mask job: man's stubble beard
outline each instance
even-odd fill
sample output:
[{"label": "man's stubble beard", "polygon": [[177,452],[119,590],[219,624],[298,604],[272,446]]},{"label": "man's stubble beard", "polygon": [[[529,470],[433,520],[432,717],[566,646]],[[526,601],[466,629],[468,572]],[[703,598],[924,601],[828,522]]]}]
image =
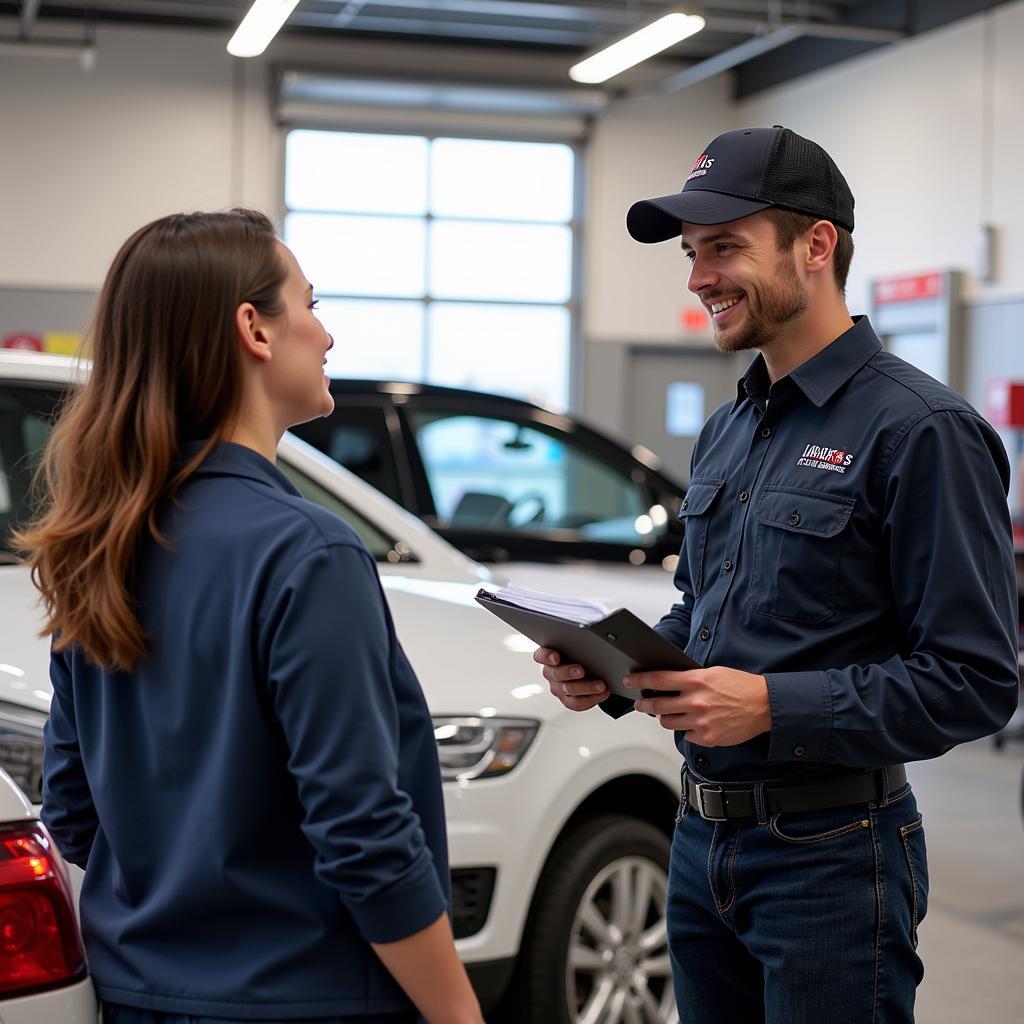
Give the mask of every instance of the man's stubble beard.
[{"label": "man's stubble beard", "polygon": [[[780,253],[775,275],[758,286],[750,286],[744,290],[747,303],[746,320],[739,330],[733,333],[714,329],[713,341],[719,350],[725,352],[739,352],[762,348],[776,339],[786,325],[803,315],[809,304],[809,297],[796,272],[794,253],[790,250]],[[751,301],[752,295],[756,300],[756,307]]]}]

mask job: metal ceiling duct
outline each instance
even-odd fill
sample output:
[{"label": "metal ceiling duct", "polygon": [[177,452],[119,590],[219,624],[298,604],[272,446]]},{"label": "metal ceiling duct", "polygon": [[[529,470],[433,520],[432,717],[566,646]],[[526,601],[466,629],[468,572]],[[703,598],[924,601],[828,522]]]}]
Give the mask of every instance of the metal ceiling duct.
[{"label": "metal ceiling duct", "polygon": [[858,42],[888,44],[906,37],[906,33],[896,30],[872,28],[841,24],[828,24],[802,21],[775,26],[747,41],[708,58],[664,80],[657,91],[668,93],[679,91],[806,36]]}]

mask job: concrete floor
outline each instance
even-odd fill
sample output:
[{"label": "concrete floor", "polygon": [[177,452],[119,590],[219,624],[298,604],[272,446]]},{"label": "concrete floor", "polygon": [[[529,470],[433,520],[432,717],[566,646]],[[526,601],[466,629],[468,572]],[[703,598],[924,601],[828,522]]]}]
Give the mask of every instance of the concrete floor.
[{"label": "concrete floor", "polygon": [[911,765],[908,769],[924,819],[930,867],[929,912],[919,931],[919,951],[925,963],[925,976],[918,994],[917,1024],[1017,1024],[1024,1021],[1024,825],[1021,814],[1021,778],[1024,765],[1024,744],[1013,741],[997,752],[990,739],[959,747],[940,759]]}]

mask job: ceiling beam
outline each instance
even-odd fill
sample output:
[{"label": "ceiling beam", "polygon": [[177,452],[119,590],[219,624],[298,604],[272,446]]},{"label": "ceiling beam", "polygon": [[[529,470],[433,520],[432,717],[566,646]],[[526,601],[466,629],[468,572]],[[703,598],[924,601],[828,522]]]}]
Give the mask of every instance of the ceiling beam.
[{"label": "ceiling beam", "polygon": [[659,92],[670,93],[682,90],[795,40],[802,34],[795,25],[785,27],[752,39],[713,56],[663,80],[658,88]]},{"label": "ceiling beam", "polygon": [[684,89],[806,36],[878,44],[887,44],[906,37],[904,32],[894,30],[845,25],[828,25],[804,22],[799,22],[782,26],[724,51],[667,78],[659,86],[658,92],[670,93]]}]

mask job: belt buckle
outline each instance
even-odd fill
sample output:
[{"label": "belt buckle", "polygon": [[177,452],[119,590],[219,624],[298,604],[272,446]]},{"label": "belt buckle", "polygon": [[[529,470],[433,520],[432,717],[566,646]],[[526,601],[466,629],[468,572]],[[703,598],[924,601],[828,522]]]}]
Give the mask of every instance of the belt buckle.
[{"label": "belt buckle", "polygon": [[[695,787],[697,791],[698,803],[698,811],[701,817],[705,820],[713,822],[723,822],[727,820],[727,815],[715,816],[708,812],[705,796],[708,793],[720,795],[724,793],[724,786],[707,783],[695,783]],[[724,811],[724,801],[720,801],[721,810]]]}]

